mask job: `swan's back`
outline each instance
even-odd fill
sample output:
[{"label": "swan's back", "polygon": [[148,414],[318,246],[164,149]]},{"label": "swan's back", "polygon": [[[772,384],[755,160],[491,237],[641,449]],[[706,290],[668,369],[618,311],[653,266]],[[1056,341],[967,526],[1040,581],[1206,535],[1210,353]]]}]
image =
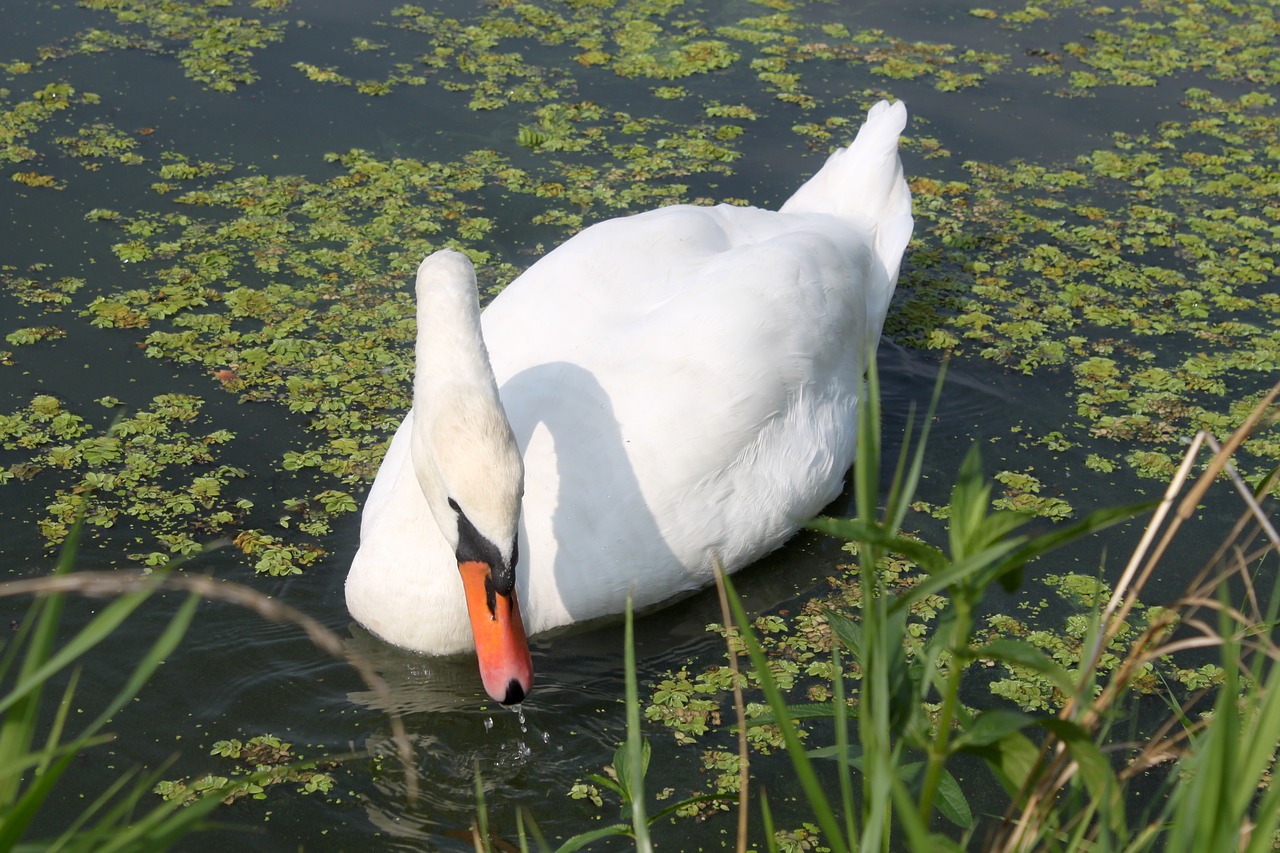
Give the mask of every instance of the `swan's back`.
[{"label": "swan's back", "polygon": [[753,208],[672,206],[591,226],[539,261],[498,297],[481,317],[503,401],[526,462],[525,529],[530,631],[621,609],[634,579],[637,605],[653,603],[706,584],[714,557],[733,570],[774,549],[838,494],[854,453],[854,426],[866,355],[876,344],[911,230],[910,199],[896,152],[906,110],[898,104],[876,108],[851,148],[838,153],[777,212]]}]

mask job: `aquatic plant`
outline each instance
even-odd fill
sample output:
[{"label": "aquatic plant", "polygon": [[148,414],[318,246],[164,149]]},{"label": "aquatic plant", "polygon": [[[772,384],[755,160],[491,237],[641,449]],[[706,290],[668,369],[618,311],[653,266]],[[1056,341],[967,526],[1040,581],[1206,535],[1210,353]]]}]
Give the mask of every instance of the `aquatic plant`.
[{"label": "aquatic plant", "polygon": [[[788,128],[806,148],[842,142],[851,116],[888,83],[955,92],[1019,74],[1057,85],[1054,97],[1203,73],[1170,120],[1145,133],[1122,135],[1062,166],[951,162],[922,115],[909,144],[934,167],[913,170],[919,232],[886,331],[901,344],[994,361],[1013,371],[1071,383],[1071,398],[1055,435],[1037,435],[1011,422],[999,474],[1005,505],[1068,519],[1078,502],[1063,481],[1111,484],[1117,471],[1164,478],[1173,469],[1178,435],[1204,427],[1222,432],[1238,422],[1278,357],[1267,321],[1280,307],[1265,291],[1276,253],[1272,97],[1268,92],[1274,12],[1258,3],[1194,13],[1176,4],[1150,3],[1134,15],[1071,2],[974,10],[973,22],[992,30],[972,45],[902,39],[856,26],[820,4],[785,4],[730,21],[682,3],[500,3],[452,16],[405,4],[347,40],[346,53],[300,64],[306,86],[352,86],[376,97],[394,97],[401,87],[432,87],[444,109],[489,110],[508,134],[454,158],[435,161],[360,150],[331,153],[319,178],[277,174],[265,167],[165,150],[151,126],[126,132],[109,119],[118,105],[65,80],[46,80],[79,51],[139,49],[182,63],[203,82],[255,86],[254,58],[286,37],[278,4],[93,2],[83,9],[103,22],[83,38],[45,46],[3,67],[18,85],[0,91],[0,143],[15,166],[9,177],[37,192],[78,180],[81,167],[146,169],[155,195],[136,210],[89,209],[84,218],[110,240],[119,271],[52,269],[0,271],[18,293],[55,292],[60,282],[86,282],[66,299],[31,304],[64,313],[4,330],[9,353],[56,345],[80,320],[66,309],[88,309],[88,321],[141,343],[149,356],[207,372],[211,389],[301,415],[295,443],[276,468],[333,478],[283,500],[313,507],[320,492],[349,489],[375,472],[391,424],[406,407],[411,314],[401,284],[418,258],[443,244],[466,248],[479,263],[485,288],[497,290],[529,261],[494,248],[502,225],[495,208],[523,209],[540,239],[556,240],[604,215],[676,201],[741,201],[720,189],[771,127]],[[275,521],[295,514],[283,506],[238,513],[226,535],[257,549],[245,562],[263,573],[304,571],[324,549],[325,510],[285,529]],[[1280,444],[1261,435],[1249,447],[1261,466],[1280,453]],[[605,80],[620,87],[625,109],[591,96]],[[199,540],[191,517],[162,534]],[[1088,448],[1083,471],[1066,471],[1074,447]],[[1057,46],[1048,24],[1081,36]],[[1174,346],[1193,355],[1168,364],[1162,353]],[[733,104],[724,100],[725,75],[735,80]],[[1212,88],[1221,79],[1239,87],[1228,96]]]},{"label": "aquatic plant", "polygon": [[[750,747],[752,731],[771,730],[766,743],[785,750],[813,821],[791,830],[775,826],[766,790],[786,789],[773,772],[757,781],[765,849],[793,849],[797,838],[829,850],[878,850],[895,843],[911,850],[961,850],[981,829],[964,790],[947,768],[959,757],[977,758],[1007,794],[1007,820],[987,826],[983,850],[1270,849],[1280,827],[1271,780],[1280,736],[1280,701],[1272,696],[1280,652],[1272,637],[1280,595],[1257,587],[1259,566],[1280,556],[1280,540],[1259,504],[1280,478],[1275,471],[1254,489],[1240,480],[1229,460],[1253,429],[1276,418],[1277,384],[1224,447],[1202,432],[1186,455],[1114,590],[1087,575],[1064,575],[1053,584],[1086,608],[1076,648],[1066,656],[1041,647],[1029,636],[988,636],[974,616],[988,584],[1017,585],[1023,563],[1135,512],[1136,507],[1100,511],[1074,525],[1032,537],[1017,532],[1028,516],[991,508],[990,490],[972,453],[963,464],[952,493],[947,553],[900,532],[921,468],[925,439],[905,444],[886,501],[881,505],[876,381],[874,375],[860,430],[860,460],[855,479],[860,502],[856,518],[815,520],[814,528],[851,540],[859,556],[857,599],[817,601],[814,614],[826,630],[821,648],[810,632],[807,658],[767,645],[782,620],[748,614],[725,577],[728,658],[746,655],[751,668],[710,689],[667,678],[656,687],[649,707],[690,708],[697,693],[714,713],[697,734],[716,744],[730,739],[729,719],[737,719],[738,752],[710,749],[727,781],[720,789],[740,801],[737,850],[748,850],[748,769],[763,757]],[[1127,620],[1146,581],[1170,555],[1170,543],[1222,471],[1233,478],[1246,509],[1214,559],[1179,600],[1151,612],[1139,627]],[[1171,717],[1133,742],[1116,742],[1113,733],[1127,714],[1126,697],[1153,692],[1152,666],[1203,648],[1218,648],[1218,663],[1176,670],[1188,694],[1167,694]],[[976,675],[997,663],[1045,679],[1052,701],[1008,703],[973,709],[965,699]],[[1161,767],[1163,797],[1135,815],[1129,789],[1144,774]],[[804,661],[830,688],[798,702],[797,666]],[[908,555],[924,572],[915,583],[902,586],[891,555]],[[913,630],[911,615],[921,605],[944,614],[929,634]],[[1188,487],[1188,474],[1201,446],[1215,451],[1206,471]],[[629,693],[628,739],[638,738],[639,716]],[[813,724],[821,722],[834,743],[815,747]],[[762,693],[764,705],[743,702],[743,688]],[[1212,694],[1213,710],[1195,715],[1195,703]],[[601,789],[581,786],[577,794],[601,802]],[[836,761],[835,779],[818,771],[821,760]],[[1107,756],[1118,751],[1128,757],[1119,767]],[[736,712],[723,711],[731,691]],[[634,661],[628,657],[628,681],[634,681]],[[939,817],[956,828],[941,832]],[[623,802],[638,796],[633,784]]]}]

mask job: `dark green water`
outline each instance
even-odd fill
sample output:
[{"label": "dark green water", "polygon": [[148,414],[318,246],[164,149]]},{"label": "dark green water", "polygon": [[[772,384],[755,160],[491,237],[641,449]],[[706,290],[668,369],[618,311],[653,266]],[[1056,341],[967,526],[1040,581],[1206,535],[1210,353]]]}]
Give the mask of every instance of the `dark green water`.
[{"label": "dark green water", "polygon": [[[395,62],[414,66],[426,48],[421,34],[395,29],[394,4],[296,2],[277,14],[242,4],[214,13],[278,21],[281,39],[252,49],[244,63],[258,78],[226,93],[185,76],[179,62],[187,33],[153,33],[98,9],[28,0],[10,5],[0,35],[0,108],[10,111],[48,83],[65,83],[102,97],[44,120],[26,139],[34,159],[0,163],[1,332],[56,324],[65,338],[11,347],[13,364],[0,367],[0,415],[47,394],[104,430],[113,412],[92,402],[107,395],[139,409],[160,393],[203,397],[199,429],[233,431],[218,460],[248,472],[226,488],[228,497],[254,502],[243,528],[262,528],[288,541],[295,529],[276,526],[286,501],[337,484],[322,474],[284,470],[283,454],[319,446],[307,416],[277,402],[244,402],[224,391],[206,365],[149,358],[141,341],[149,330],[96,329],[81,312],[96,297],[146,285],[149,266],[124,264],[112,250],[121,233],[84,215],[97,207],[145,217],[182,209],[152,188],[168,154],[231,165],[230,175],[300,176],[319,183],[342,173],[325,155],[360,147],[377,157],[451,161],[474,149],[491,149],[530,170],[546,160],[516,142],[536,106],[514,102],[486,112],[468,109],[468,95],[441,85],[401,86],[380,97],[309,81],[294,63],[337,68],[353,79],[384,79]],[[88,757],[41,827],[56,832],[83,799],[129,767],[168,765],[166,779],[227,771],[207,754],[215,741],[273,733],[305,756],[342,755],[330,794],[301,794],[286,785],[217,813],[225,829],[192,838],[185,850],[468,850],[477,767],[501,831],[513,834],[513,809],[526,805],[553,837],[593,828],[613,814],[567,797],[568,787],[608,763],[623,732],[622,631],[616,624],[562,633],[533,643],[538,688],[519,716],[485,700],[471,660],[425,660],[385,647],[349,623],[342,599],[343,576],[357,545],[358,517],[345,514],[318,538],[326,554],[298,576],[256,576],[242,554],[227,547],[200,558],[189,568],[253,586],[310,613],[373,661],[391,687],[413,743],[423,796],[407,804],[385,717],[353,671],[319,652],[293,627],[270,624],[229,605],[206,603],[184,647],[114,724],[117,741]],[[841,113],[855,122],[871,90],[905,99],[912,114],[911,135],[934,138],[951,156],[931,159],[916,145],[903,152],[909,177],[963,178],[965,161],[1062,167],[1120,133],[1153,133],[1161,121],[1187,120],[1180,104],[1189,85],[1214,85],[1223,97],[1248,91],[1249,83],[1172,72],[1153,87],[1101,86],[1083,98],[1049,94],[1060,82],[1014,72],[1028,64],[1027,51],[1082,39],[1096,24],[1079,9],[1023,26],[997,27],[962,4],[815,3],[793,13],[796,22],[840,22],[851,32],[875,28],[893,40],[961,46],[1008,56],[1008,65],[960,92],[940,91],[930,76],[902,79],[870,73],[868,60],[804,65],[802,74],[819,107],[803,108],[779,99],[745,63],[676,80],[621,77],[580,63],[581,47],[531,39],[521,45],[526,61],[575,79],[561,97],[683,124],[702,120],[704,100],[750,105],[759,118],[746,124],[731,171],[681,175],[685,198],[741,198],[766,206],[777,204],[820,164],[825,144],[808,145],[792,126]],[[1069,365],[1021,375],[963,350],[952,364],[923,490],[928,501],[944,502],[950,475],[970,441],[986,444],[989,468],[1030,470],[1081,511],[1158,487],[1120,470],[1105,476],[1084,467],[1087,445],[1056,456],[1016,438],[1079,426]],[[638,643],[642,685],[691,660],[693,670],[718,660],[722,650],[703,627],[720,619],[714,596],[703,593],[639,620]],[[821,588],[843,558],[837,544],[804,533],[741,578],[740,586],[754,611],[793,609]],[[35,525],[63,481],[48,473],[0,486],[0,551],[8,578],[46,572],[53,553]],[[496,226],[474,244],[521,269],[564,230],[531,222],[549,202],[488,186],[469,197]],[[941,355],[901,345],[890,332],[881,350],[889,460],[911,404],[928,400]],[[177,597],[157,600],[89,660],[80,694],[86,702],[124,679],[136,648],[163,625]],[[55,140],[98,122],[135,141],[142,165],[75,157]],[[125,519],[88,540],[79,558],[84,570],[128,566],[148,528]],[[655,730],[655,789],[701,785],[696,755]],[[24,275],[83,277],[85,284],[60,313],[20,300],[10,281]],[[765,6],[729,0],[674,12],[668,33],[770,14]],[[718,848],[733,819],[659,827],[668,849]],[[84,53],[75,48],[92,27],[130,33],[134,46]],[[1063,556],[1051,569],[1094,572],[1102,549],[1096,542]],[[27,170],[54,177],[59,188],[32,187],[9,178]],[[650,94],[659,85],[687,85],[693,95],[663,103]],[[937,249],[940,241],[920,219],[913,251]],[[1189,568],[1214,544],[1206,533],[1186,548]],[[0,469],[23,462],[28,452],[13,446],[0,451]],[[554,155],[562,163],[599,162],[599,150]],[[96,612],[92,601],[72,603],[70,627]],[[1193,350],[1180,338],[1161,354],[1173,361]],[[1160,578],[1155,596],[1176,594],[1180,578]],[[4,600],[0,616],[16,619],[25,602]],[[1134,539],[1126,529],[1107,541],[1119,553]],[[385,45],[370,52],[352,48],[354,36]],[[781,767],[765,764],[757,776],[769,785]],[[453,3],[450,14],[475,17],[468,4]],[[992,601],[994,611],[1018,606],[1012,597]],[[341,486],[361,499],[368,482]],[[1239,393],[1253,393],[1257,382],[1246,376]],[[192,217],[229,215],[192,208]],[[846,497],[829,512],[848,512]]]}]

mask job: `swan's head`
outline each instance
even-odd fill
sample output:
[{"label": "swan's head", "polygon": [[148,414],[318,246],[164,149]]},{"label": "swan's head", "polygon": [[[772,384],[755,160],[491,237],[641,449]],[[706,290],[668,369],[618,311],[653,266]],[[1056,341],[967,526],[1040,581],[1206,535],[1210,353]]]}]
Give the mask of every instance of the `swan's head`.
[{"label": "swan's head", "polygon": [[468,501],[472,510],[465,509],[463,501],[449,496],[448,502],[453,524],[457,532],[454,549],[463,583],[481,677],[487,693],[495,700],[507,705],[522,702],[532,687],[533,667],[518,603],[515,585],[518,556],[518,534],[515,528],[518,519],[520,495],[518,491],[512,500],[510,496],[490,495],[495,499],[483,502]]},{"label": "swan's head", "polygon": [[520,703],[532,687],[533,669],[516,595],[516,567],[518,560],[518,528],[523,487],[523,462],[499,398],[480,328],[474,270],[464,254],[446,250],[428,257],[419,268],[417,281],[418,333],[414,399],[415,419],[411,445],[415,473],[440,530],[456,554],[484,686],[491,697],[504,704]]}]

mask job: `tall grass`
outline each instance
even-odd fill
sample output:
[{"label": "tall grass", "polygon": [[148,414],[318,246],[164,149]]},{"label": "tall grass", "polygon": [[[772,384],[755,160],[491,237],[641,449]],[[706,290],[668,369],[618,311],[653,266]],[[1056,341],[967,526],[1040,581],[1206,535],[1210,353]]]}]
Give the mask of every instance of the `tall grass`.
[{"label": "tall grass", "polygon": [[[188,835],[209,825],[206,819],[233,787],[255,779],[230,782],[227,790],[213,789],[186,805],[182,799],[164,800],[152,793],[161,773],[124,772],[67,820],[62,809],[58,811],[65,824],[49,836],[31,837],[41,813],[50,807],[76,762],[113,738],[106,730],[110,720],[136,697],[161,664],[180,647],[202,598],[230,601],[262,617],[297,624],[319,648],[352,663],[371,689],[388,701],[391,691],[366,662],[348,655],[340,638],[316,621],[248,587],[216,581],[206,576],[175,573],[172,566],[152,572],[73,572],[80,529],[78,522],[70,533],[50,576],[0,583],[0,596],[36,595],[19,626],[0,650],[0,853],[154,853],[168,849]],[[84,657],[127,622],[142,604],[162,588],[188,593],[167,624],[140,653],[127,679],[89,722],[73,732],[71,719]],[[68,634],[62,623],[65,597],[74,594],[105,596],[111,600],[85,625]],[[393,713],[390,725],[406,770],[406,787],[412,797],[417,785],[411,748],[400,720]],[[51,693],[49,685],[60,678],[67,682],[61,692]]]},{"label": "tall grass", "polygon": [[[68,719],[80,672],[73,669],[61,696],[47,696],[47,681],[65,671],[117,628],[163,583],[165,572],[159,572],[114,600],[67,641],[57,641],[64,596],[57,593],[37,599],[0,655],[0,683],[6,685],[0,705],[0,851],[162,851],[196,828],[219,801],[212,798],[186,810],[149,795],[158,777],[130,774],[120,777],[81,811],[58,836],[28,841],[31,825],[75,760],[90,749],[111,739],[102,732],[108,720],[136,697],[138,690],[177,646],[191,622],[199,597],[190,595],[139,660],[129,679],[86,726],[70,734]],[[54,578],[69,578],[80,528],[76,524],[54,571]]]},{"label": "tall grass", "polygon": [[[965,458],[952,491],[945,549],[905,536],[901,528],[921,475],[928,429],[914,442],[909,434],[881,499],[879,390],[873,369],[861,417],[853,519],[817,519],[811,527],[856,543],[861,594],[855,613],[830,612],[826,618],[834,638],[832,699],[823,709],[792,704],[771,673],[766,653],[729,578],[720,578],[728,609],[770,713],[753,721],[777,724],[789,758],[795,783],[831,851],[1125,851],[1257,851],[1274,849],[1280,824],[1280,786],[1270,784],[1280,737],[1280,650],[1273,639],[1280,603],[1274,582],[1280,539],[1261,506],[1278,473],[1251,488],[1236,475],[1230,459],[1254,429],[1275,422],[1278,384],[1223,446],[1203,433],[1194,442],[1160,502],[1100,511],[1037,536],[1025,533],[1025,516],[991,509],[991,492],[976,449]],[[982,641],[974,614],[992,584],[1016,590],[1026,563],[1074,540],[1154,507],[1154,513],[1111,598],[1095,609],[1080,664],[1068,669],[1028,643],[1014,639]],[[1104,673],[1099,665],[1148,580],[1164,562],[1177,559],[1174,537],[1213,485],[1233,481],[1245,508],[1212,561],[1183,595],[1130,644],[1119,665]],[[1215,648],[1224,674],[1220,685],[1170,709],[1170,720],[1142,744],[1115,743],[1112,736],[1143,665],[1162,657]],[[1029,669],[1049,679],[1067,700],[1057,715],[1035,715],[1004,707],[973,713],[960,699],[966,669],[994,661]],[[635,671],[627,614],[628,739],[615,758],[619,790],[632,815],[608,834],[632,834],[639,849],[648,849],[644,795]],[[1005,818],[980,837],[968,801],[950,769],[960,757],[979,760],[1007,794]],[[913,603],[936,593],[947,596],[946,615],[922,650],[908,661],[907,613]],[[902,592],[882,581],[881,560],[891,553],[907,557],[925,572],[920,582]],[[1158,765],[1165,779],[1154,806],[1134,811],[1133,781]],[[833,723],[834,743],[811,749],[801,735],[800,719],[824,715]],[[739,740],[742,783],[736,850],[747,850],[746,741]],[[765,831],[759,847],[778,850],[768,799],[756,799]],[[856,702],[851,700],[844,676],[846,662],[860,670]],[[836,785],[824,781],[815,761],[837,759]],[[559,850],[581,849],[600,836],[571,838]],[[1190,479],[1204,449],[1213,451],[1198,478]],[[749,724],[735,697],[740,734]],[[1259,590],[1259,575],[1268,578],[1269,598]],[[929,424],[937,395],[923,421]]]}]

